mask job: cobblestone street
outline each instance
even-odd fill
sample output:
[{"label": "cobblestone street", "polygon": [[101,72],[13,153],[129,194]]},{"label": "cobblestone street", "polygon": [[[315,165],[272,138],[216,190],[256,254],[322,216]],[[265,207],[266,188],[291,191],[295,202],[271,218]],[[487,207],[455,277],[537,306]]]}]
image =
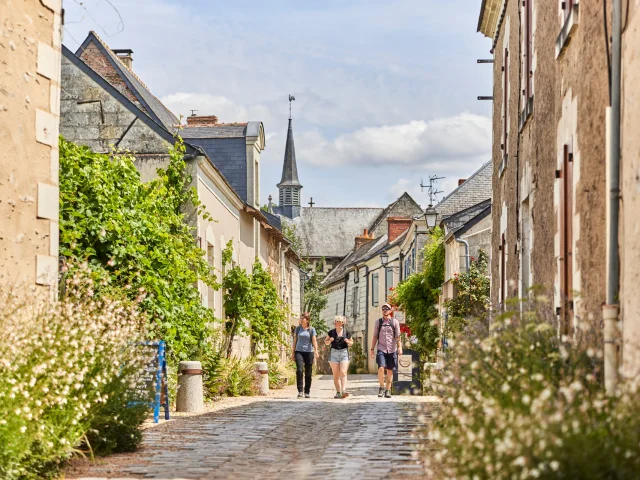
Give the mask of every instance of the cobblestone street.
[{"label": "cobblestone street", "polygon": [[402,478],[423,476],[422,467],[412,455],[418,439],[411,434],[418,425],[416,414],[420,406],[433,398],[397,396],[390,399],[378,399],[377,394],[377,380],[373,375],[351,376],[348,389],[352,396],[343,400],[331,399],[335,392],[330,375],[314,377],[311,399],[295,399],[295,386],[277,391],[267,398],[233,399],[228,407],[194,416],[181,417],[146,430],[142,449],[134,454],[114,456],[94,462],[82,462],[67,470],[65,478],[81,479],[132,478],[176,479],[259,478]]}]

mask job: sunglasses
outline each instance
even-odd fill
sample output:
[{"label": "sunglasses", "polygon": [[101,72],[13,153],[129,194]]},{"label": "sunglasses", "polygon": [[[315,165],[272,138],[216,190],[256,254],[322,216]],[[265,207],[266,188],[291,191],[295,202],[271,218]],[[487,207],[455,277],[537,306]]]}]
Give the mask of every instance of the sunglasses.
[{"label": "sunglasses", "polygon": [[391,309],[387,307],[383,307],[382,310],[383,311],[390,311]]}]

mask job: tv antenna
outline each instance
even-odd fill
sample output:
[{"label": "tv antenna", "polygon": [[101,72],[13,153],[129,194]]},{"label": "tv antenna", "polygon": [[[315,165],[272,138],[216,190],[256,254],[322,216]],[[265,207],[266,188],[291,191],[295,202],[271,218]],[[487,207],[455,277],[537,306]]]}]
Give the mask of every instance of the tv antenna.
[{"label": "tv antenna", "polygon": [[435,184],[438,180],[446,178],[444,177],[439,177],[436,175],[429,176],[429,182],[426,186],[421,178],[420,185],[422,193],[426,187],[428,192],[429,198],[429,206],[433,206],[434,200],[438,201],[437,200],[437,194],[442,193],[444,191],[437,190]]},{"label": "tv antenna", "polygon": [[191,112],[191,116],[196,116],[196,112],[199,110],[192,110],[194,109],[190,110]]},{"label": "tv antenna", "polygon": [[292,102],[295,101],[295,97],[293,95],[289,94],[289,104],[290,102],[289,109],[289,114],[290,112],[289,119],[291,119],[292,118],[291,113]]}]

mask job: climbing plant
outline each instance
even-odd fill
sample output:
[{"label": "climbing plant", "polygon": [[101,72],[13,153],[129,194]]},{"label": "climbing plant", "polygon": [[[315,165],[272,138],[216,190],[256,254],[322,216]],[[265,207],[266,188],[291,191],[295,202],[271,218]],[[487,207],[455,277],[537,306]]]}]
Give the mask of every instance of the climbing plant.
[{"label": "climbing plant", "polygon": [[416,348],[425,359],[435,356],[440,336],[437,323],[438,314],[437,307],[441,286],[444,280],[444,270],[445,256],[443,240],[444,236],[442,229],[436,227],[431,236],[431,241],[425,246],[423,267],[421,271],[415,273],[399,284],[394,291],[394,300],[405,313],[408,327],[417,340]]},{"label": "climbing plant", "polygon": [[452,282],[456,291],[456,297],[447,300],[444,304],[448,314],[447,325],[447,335],[450,336],[464,329],[472,318],[476,321],[486,321],[489,307],[490,281],[488,274],[488,258],[486,253],[481,250],[477,259],[471,259],[469,272],[454,275]]},{"label": "climbing plant", "polygon": [[286,329],[286,306],[280,298],[277,288],[268,272],[264,270],[260,261],[256,258],[250,274],[244,269],[236,265],[227,268],[232,262],[233,250],[232,241],[229,241],[222,253],[222,261],[224,273],[222,280],[224,307],[226,318],[224,326],[225,337],[224,348],[227,359],[231,356],[234,337],[248,333],[251,337],[251,344],[252,354],[263,353],[274,354],[283,340]]},{"label": "climbing plant", "polygon": [[73,265],[88,264],[96,283],[95,293],[99,295],[106,292],[113,296],[140,300],[139,306],[151,320],[150,337],[167,340],[172,360],[199,358],[209,342],[214,320],[212,311],[202,305],[197,285],[200,281],[217,289],[216,278],[195,241],[191,218],[194,214],[210,218],[199,201],[184,158],[185,147],[180,137],[169,151],[167,168],[158,169],[154,180],[143,183],[134,164],[134,158],[126,153],[115,152],[111,155],[99,154],[60,138],[60,254]]}]

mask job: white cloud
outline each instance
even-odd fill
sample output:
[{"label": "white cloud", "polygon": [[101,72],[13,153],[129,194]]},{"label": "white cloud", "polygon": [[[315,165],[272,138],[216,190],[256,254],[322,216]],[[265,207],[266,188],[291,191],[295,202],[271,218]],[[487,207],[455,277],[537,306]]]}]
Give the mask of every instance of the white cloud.
[{"label": "white cloud", "polygon": [[405,124],[377,127],[367,127],[348,133],[337,136],[333,141],[329,141],[317,130],[305,132],[300,140],[302,160],[317,166],[333,166],[351,164],[382,165],[424,165],[443,162],[471,160],[490,157],[491,133],[491,120],[487,117],[466,113],[452,117],[436,119],[431,121],[415,120]]},{"label": "white cloud", "polygon": [[216,115],[221,123],[256,121],[262,121],[266,123],[273,119],[269,109],[263,105],[258,104],[247,107],[242,105],[238,105],[225,96],[206,94],[178,92],[164,96],[160,99],[174,114],[186,116],[190,115],[192,109],[197,110],[197,115]]}]

